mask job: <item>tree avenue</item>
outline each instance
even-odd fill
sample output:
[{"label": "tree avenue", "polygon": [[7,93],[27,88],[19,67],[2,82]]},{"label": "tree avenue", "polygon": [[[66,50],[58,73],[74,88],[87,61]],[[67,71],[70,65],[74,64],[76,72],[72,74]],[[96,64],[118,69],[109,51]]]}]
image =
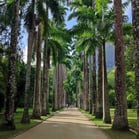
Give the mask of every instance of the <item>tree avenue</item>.
[{"label": "tree avenue", "polygon": [[[20,110],[20,124],[23,125],[32,123],[32,119],[41,119],[45,116],[49,115],[52,111],[57,111],[67,106],[72,107],[77,107],[88,112],[96,119],[100,119],[106,124],[110,124],[112,130],[129,130],[132,124],[128,116],[128,109],[133,109],[137,111],[137,117],[134,119],[137,124],[136,131],[137,135],[137,139],[139,139],[139,80],[138,82],[139,66],[138,37],[139,31],[139,4],[138,0],[132,0],[132,24],[128,22],[128,17],[124,11],[130,3],[129,1],[116,0],[112,1],[108,0],[74,0],[70,1],[64,0],[33,0],[29,1],[25,0],[10,0],[4,1],[4,0],[0,2],[0,130],[14,130],[18,129],[17,118],[16,116]],[[69,29],[66,25],[71,20],[76,19],[76,23]],[[26,61],[25,62],[24,50],[27,49]],[[27,40],[25,42],[25,36],[27,36]]]}]

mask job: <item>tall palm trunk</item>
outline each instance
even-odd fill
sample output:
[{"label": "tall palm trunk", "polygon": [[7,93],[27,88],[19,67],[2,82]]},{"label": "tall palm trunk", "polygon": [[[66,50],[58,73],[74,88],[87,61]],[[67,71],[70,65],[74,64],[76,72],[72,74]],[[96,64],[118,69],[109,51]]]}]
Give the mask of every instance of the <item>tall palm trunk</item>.
[{"label": "tall palm trunk", "polygon": [[99,47],[98,52],[98,87],[97,98],[97,102],[96,106],[97,104],[96,109],[96,118],[102,118],[103,116],[103,112],[102,97],[102,47]]},{"label": "tall palm trunk", "polygon": [[135,51],[135,84],[136,88],[137,104],[137,139],[139,139],[139,27],[138,29],[139,25],[139,14],[138,16],[139,10],[139,2],[136,0],[132,0],[132,12],[133,16],[132,14],[132,19],[134,34]]},{"label": "tall palm trunk", "polygon": [[66,68],[64,64],[61,64],[61,69],[62,67],[61,74],[62,77],[61,84],[62,98],[61,102],[62,104],[62,109],[65,105],[66,107],[67,102],[66,104],[66,93],[64,89],[64,84],[63,83],[66,79],[67,76],[65,75],[67,75]]},{"label": "tall palm trunk", "polygon": [[47,94],[49,93],[48,90],[48,86],[49,74],[48,76],[49,72],[49,68],[50,54],[48,46],[48,37],[46,37],[44,49],[43,58],[43,82],[42,97],[42,115],[47,115],[49,113],[48,100],[49,95]]},{"label": "tall palm trunk", "polygon": [[92,70],[92,56],[90,56],[89,59],[89,113],[92,114],[92,110],[93,100],[93,79],[92,76],[93,78],[92,74],[93,70],[92,72],[93,68]]},{"label": "tall palm trunk", "polygon": [[5,128],[12,130],[16,128],[15,126],[14,119],[14,96],[16,92],[16,64],[17,48],[18,35],[19,23],[19,10],[20,0],[15,0],[14,3],[13,15],[12,24],[11,29],[12,27],[11,34],[10,49],[9,57],[8,74],[8,80],[6,93],[6,97],[5,112],[5,116],[4,114],[5,118]]},{"label": "tall palm trunk", "polygon": [[54,87],[53,92],[54,102],[53,106],[53,110],[56,111],[58,108],[58,91],[57,87],[58,89],[58,84],[57,80],[58,76],[58,68],[56,67],[54,72],[53,81],[53,89]]},{"label": "tall palm trunk", "polygon": [[64,107],[63,106],[64,94],[63,86],[63,82],[64,78],[63,79],[64,73],[63,68],[63,64],[60,64],[60,69],[59,74],[60,80],[59,81],[60,87],[59,85],[60,89],[59,88],[60,92],[60,101],[61,99],[60,104],[60,108]]},{"label": "tall palm trunk", "polygon": [[106,123],[111,123],[110,109],[109,105],[109,101],[108,88],[107,73],[106,58],[106,49],[105,51],[106,47],[105,44],[105,40],[103,40],[103,75],[102,73],[103,77],[103,121]]},{"label": "tall palm trunk", "polygon": [[62,65],[58,64],[58,79],[57,77],[58,86],[57,91],[58,89],[58,107],[60,110],[61,106],[61,86],[60,82],[61,78],[60,71],[61,73],[61,67],[60,66]]},{"label": "tall palm trunk", "polygon": [[32,118],[39,119],[40,119],[41,113],[40,97],[40,85],[41,81],[40,83],[41,79],[41,28],[39,24],[36,40],[37,40],[36,49],[36,76],[35,83],[34,98],[34,102],[33,109]]},{"label": "tall palm trunk", "polygon": [[123,33],[122,24],[123,20],[122,13],[122,4],[121,0],[114,0],[114,11],[115,19],[114,17],[115,23],[114,22],[115,28],[115,65],[116,69],[115,74],[115,112],[114,119],[112,127],[113,129],[122,130],[128,130],[127,110],[126,94],[125,91],[125,75],[124,58],[124,54],[123,37]]},{"label": "tall palm trunk", "polygon": [[94,51],[93,58],[93,65],[92,78],[93,90],[92,103],[93,101],[92,108],[92,114],[95,115],[96,113],[96,97],[97,93],[96,82],[96,51]]},{"label": "tall palm trunk", "polygon": [[64,77],[66,73],[65,70],[64,65],[62,64],[57,64],[54,77],[54,110],[60,109],[60,108],[64,107],[66,102],[65,103],[66,96],[63,95],[65,95],[64,92],[65,92],[64,89],[63,82],[65,79],[65,77]]},{"label": "tall palm trunk", "polygon": [[[31,66],[32,54],[34,39],[35,29],[34,31],[35,27],[35,22],[34,11],[33,9],[32,14],[32,18],[30,20],[32,21],[32,25],[29,29],[28,40],[28,50],[27,59],[26,72],[26,76],[25,89],[24,104],[24,110],[23,115],[21,121],[21,123],[28,123],[30,122],[29,109],[29,100],[30,86],[30,82]],[[36,0],[32,0],[32,5],[34,10],[35,1]]]},{"label": "tall palm trunk", "polygon": [[89,82],[88,69],[88,60],[86,55],[84,55],[84,110],[88,111],[89,109],[89,95],[88,97],[89,91]]},{"label": "tall palm trunk", "polygon": [[48,88],[49,74],[48,76],[49,72],[49,66],[50,58],[50,54],[48,46],[48,7],[46,7],[46,21],[47,19],[46,24],[46,36],[44,48],[43,57],[43,82],[42,97],[42,115],[45,115],[49,113],[49,109],[48,104],[49,92],[48,90],[49,86]]},{"label": "tall palm trunk", "polygon": [[61,73],[61,66],[62,65],[58,64],[58,71],[57,82],[57,86],[58,98],[57,96],[58,102],[58,109],[62,108],[61,107],[61,86],[60,82],[61,78],[60,71]]}]

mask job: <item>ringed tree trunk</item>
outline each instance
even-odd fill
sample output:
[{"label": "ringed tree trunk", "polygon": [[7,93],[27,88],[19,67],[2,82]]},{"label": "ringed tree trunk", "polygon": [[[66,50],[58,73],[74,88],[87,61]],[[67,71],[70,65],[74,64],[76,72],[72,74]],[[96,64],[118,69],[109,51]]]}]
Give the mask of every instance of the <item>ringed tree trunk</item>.
[{"label": "ringed tree trunk", "polygon": [[58,76],[57,80],[58,84],[58,104],[59,110],[62,106],[61,107],[62,95],[61,88],[62,90],[61,83],[61,78],[62,80],[61,73],[61,64],[58,64]]},{"label": "ringed tree trunk", "polygon": [[[88,69],[88,59],[86,55],[84,55],[84,110],[88,111],[89,109],[89,94],[88,96],[89,92],[89,82]],[[84,54],[85,54],[85,53],[84,52]]]},{"label": "ringed tree trunk", "polygon": [[19,10],[20,0],[15,0],[14,3],[13,16],[11,30],[11,38],[9,52],[8,74],[8,80],[6,94],[5,111],[4,115],[5,121],[6,122],[2,125],[4,126],[3,129],[8,130],[14,130],[16,127],[14,121],[14,96],[16,92],[16,65],[17,49],[18,37],[19,21]]},{"label": "ringed tree trunk", "polygon": [[95,114],[96,118],[100,118],[100,120],[103,116],[103,110],[102,95],[102,47],[99,47],[98,50],[98,87],[97,96],[96,111],[96,116]]},{"label": "ringed tree trunk", "polygon": [[124,58],[124,54],[123,37],[123,30],[122,25],[123,21],[122,12],[122,4],[121,0],[114,0],[114,11],[115,19],[114,17],[115,23],[114,22],[115,28],[115,68],[116,66],[115,73],[115,111],[114,120],[112,126],[113,129],[120,130],[127,130],[129,129],[128,125],[127,114],[127,106],[126,97],[125,80],[125,75]]},{"label": "ringed tree trunk", "polygon": [[49,66],[50,56],[50,52],[48,46],[48,37],[46,37],[44,49],[43,58],[43,82],[42,97],[42,113],[41,111],[42,115],[46,116],[44,115],[47,115],[49,113],[49,109],[48,105],[49,93],[48,95],[49,91],[48,90],[49,86],[48,88],[49,76]]},{"label": "ringed tree trunk", "polygon": [[109,104],[109,99],[108,88],[107,73],[106,57],[106,52],[105,39],[103,41],[103,119],[104,123],[111,123],[110,109]]},{"label": "ringed tree trunk", "polygon": [[37,34],[36,37],[36,42],[37,40],[36,47],[36,76],[35,83],[34,96],[34,100],[33,109],[32,118],[38,119],[42,118],[40,117],[41,115],[41,110],[40,99],[40,95],[41,87],[40,89],[41,79],[41,28],[39,24],[38,28],[38,32],[35,34]]},{"label": "ringed tree trunk", "polygon": [[57,65],[54,71],[53,82],[53,98],[54,96],[53,100],[54,98],[53,111],[59,110],[58,109],[58,91],[57,87],[58,89],[58,84],[57,80],[58,76],[58,70]]},{"label": "ringed tree trunk", "polygon": [[96,98],[97,94],[96,81],[96,51],[94,51],[93,58],[92,62],[93,60],[93,64],[92,77],[93,90],[92,103],[93,101],[92,108],[92,114],[95,115],[96,113]]},{"label": "ringed tree trunk", "polygon": [[65,91],[63,82],[67,79],[67,72],[66,67],[63,63],[62,66],[62,90],[63,94],[62,101],[62,107],[65,107],[67,103],[66,102],[66,98],[67,96],[66,91]]},{"label": "ringed tree trunk", "polygon": [[[32,24],[29,27],[28,42],[28,50],[27,59],[26,72],[26,76],[25,89],[24,104],[24,108],[23,115],[21,121],[21,123],[30,123],[29,108],[29,101],[30,85],[30,79],[31,71],[31,67],[32,53],[34,40],[35,30],[34,31],[35,27],[35,19],[34,10],[32,12],[32,16],[30,20],[31,22],[32,20]],[[35,1],[36,0],[32,0],[32,5],[33,9],[34,9]]]},{"label": "ringed tree trunk", "polygon": [[65,79],[66,72],[66,68],[65,68],[64,64],[59,64],[59,93],[60,97],[59,95],[60,99],[59,97],[60,103],[59,101],[60,105],[60,108],[62,108],[66,105],[63,104],[65,104],[65,100],[64,97],[65,99],[64,94],[65,93],[63,83]]},{"label": "ringed tree trunk", "polygon": [[48,99],[49,101],[49,88],[48,86],[49,82],[48,84],[49,80],[49,71],[50,55],[50,51],[48,47],[48,7],[46,7],[46,14],[47,12],[46,17],[47,22],[46,25],[46,34],[45,38],[46,36],[45,42],[43,56],[43,82],[42,97],[42,115],[44,115],[44,116],[48,114],[49,112]]},{"label": "ringed tree trunk", "polygon": [[138,29],[139,25],[139,14],[138,16],[139,10],[139,2],[136,0],[132,0],[132,20],[133,26],[134,36],[135,52],[135,83],[136,89],[137,109],[137,139],[139,139],[139,27]]}]

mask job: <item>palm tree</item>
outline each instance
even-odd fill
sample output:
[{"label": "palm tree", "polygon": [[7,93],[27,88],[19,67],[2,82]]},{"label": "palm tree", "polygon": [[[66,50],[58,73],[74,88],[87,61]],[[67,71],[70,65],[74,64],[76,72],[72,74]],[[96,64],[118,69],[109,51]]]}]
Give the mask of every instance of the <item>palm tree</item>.
[{"label": "palm tree", "polygon": [[92,114],[93,104],[92,105],[93,99],[92,101],[93,97],[93,91],[92,93],[93,89],[93,80],[92,71],[93,73],[92,64],[93,64],[92,61],[92,56],[89,56],[89,113]]},{"label": "palm tree", "polygon": [[[65,106],[62,104],[66,103],[63,101],[65,101],[64,92],[65,92],[64,90],[63,81],[65,80],[66,74],[66,70],[64,64],[65,64],[64,61],[65,56],[66,58],[66,53],[65,49],[66,49],[65,45],[63,45],[64,47],[61,46],[57,44],[58,48],[57,46],[57,52],[55,53],[56,48],[55,46],[55,48],[52,53],[53,53],[53,58],[55,58],[55,60],[53,60],[54,62],[57,58],[58,61],[55,62],[57,63],[53,62],[55,63],[54,78],[54,95],[53,93],[54,97],[54,102],[53,109],[54,111],[63,107]],[[63,43],[65,40],[67,39],[63,40]],[[54,57],[54,52],[55,54],[55,55]],[[61,43],[62,45],[62,42]]]},{"label": "palm tree", "polygon": [[[91,69],[89,71],[88,69],[88,55],[92,55],[95,50],[96,40],[95,40],[96,38],[94,28],[95,28],[94,21],[96,17],[95,18],[95,13],[92,7],[92,1],[80,1],[82,2],[76,1],[78,2],[73,3],[73,8],[74,6],[77,10],[70,15],[69,18],[70,19],[74,17],[76,17],[78,21],[78,25],[75,25],[71,31],[74,36],[76,36],[77,40],[76,45],[78,51],[82,51],[85,50],[86,52],[87,53],[83,56],[85,57],[84,64],[84,108],[87,110],[91,109],[90,110],[90,113],[92,110],[92,91],[95,93],[96,92],[95,89],[97,88],[93,88],[92,85],[93,85],[91,81],[93,77],[91,75],[90,80],[90,84],[89,81],[89,77],[88,72],[92,72]],[[80,5],[84,5],[85,6],[80,6]],[[90,68],[92,65],[89,65]],[[89,99],[89,95],[90,97],[90,102]],[[90,109],[89,106],[88,105],[90,105]],[[97,106],[95,105],[93,105],[93,106]],[[90,14],[85,14],[88,13]],[[94,73],[93,75],[95,75]],[[90,90],[89,88],[90,86]],[[78,37],[79,36],[81,37]],[[88,104],[89,103],[91,104]]]},{"label": "palm tree", "polygon": [[8,70],[8,80],[6,94],[5,112],[4,117],[5,115],[5,121],[4,125],[6,129],[11,130],[12,130],[16,128],[15,126],[14,119],[14,97],[16,90],[16,65],[17,49],[18,36],[19,26],[19,12],[20,0],[15,0],[14,3],[13,14],[11,29],[11,38],[9,52],[9,61],[8,65],[9,63]]},{"label": "palm tree", "polygon": [[121,0],[114,0],[114,11],[115,19],[114,17],[115,24],[114,22],[115,30],[115,64],[116,68],[115,75],[115,111],[114,120],[112,126],[113,129],[124,130],[128,130],[127,110],[127,106],[125,90],[125,74],[124,59],[124,55],[123,38],[123,34],[122,25],[123,21],[122,12],[122,4]]},{"label": "palm tree", "polygon": [[35,16],[34,12],[35,8],[34,10],[35,6],[35,0],[32,0],[31,3],[31,4],[28,9],[28,12],[26,18],[26,23],[28,30],[28,49],[27,53],[28,51],[27,58],[26,73],[25,93],[24,100],[24,110],[23,115],[21,121],[21,123],[28,123],[30,122],[29,109],[29,100],[30,84],[30,79],[31,67],[32,53],[34,42],[35,26]]},{"label": "palm tree", "polygon": [[89,74],[88,65],[88,59],[86,54],[84,51],[84,110],[88,111],[89,109],[89,77],[88,72]]},{"label": "palm tree", "polygon": [[49,58],[50,60],[49,56],[50,58],[49,50],[47,46],[48,46],[48,7],[46,7],[46,18],[45,16],[46,20],[46,23],[43,25],[47,26],[45,27],[46,29],[45,42],[43,52],[43,74],[42,89],[42,109],[41,113],[42,115],[46,115],[48,112],[48,78],[49,62]]},{"label": "palm tree", "polygon": [[41,81],[40,83],[41,79],[40,80],[41,76],[41,27],[42,26],[38,25],[38,31],[36,33],[36,45],[35,43],[36,47],[36,77],[35,82],[34,97],[34,102],[33,109],[32,118],[39,119],[40,119],[41,113],[41,107],[40,102],[41,90],[40,85]]},{"label": "palm tree", "polygon": [[103,101],[103,121],[106,123],[111,123],[110,111],[109,102],[108,88],[107,73],[106,58],[106,52],[105,48],[106,50],[105,43],[105,38],[103,41],[103,74],[102,72],[103,80],[103,98],[104,96]]},{"label": "palm tree", "polygon": [[43,18],[44,22],[43,20],[44,28],[44,37],[43,35],[45,42],[43,56],[43,79],[42,83],[43,81],[42,94],[42,115],[47,115],[45,114],[49,113],[48,102],[49,95],[48,88],[48,76],[49,70],[50,56],[50,52],[52,49],[50,50],[49,46],[48,46],[50,42],[49,41],[50,33],[49,35],[50,31],[49,33],[50,28],[48,12],[48,9],[50,9],[53,16],[54,22],[61,22],[61,24],[64,20],[63,15],[64,13],[65,15],[64,8],[60,6],[59,2],[55,1],[56,0],[52,0],[50,1],[46,1],[46,5],[45,16]]},{"label": "palm tree", "polygon": [[92,114],[95,115],[96,115],[96,100],[97,96],[96,98],[97,92],[96,85],[97,87],[96,82],[96,53],[94,50],[93,57],[93,61],[92,59],[93,65],[92,76],[93,80],[92,81],[93,86],[93,90],[92,94],[93,92],[92,100],[93,104],[92,105]]},{"label": "palm tree", "polygon": [[102,97],[102,47],[99,47],[98,50],[98,89],[97,94],[97,98],[96,102],[97,100],[96,107],[96,116],[95,114],[96,118],[102,118],[103,116],[103,112]]},{"label": "palm tree", "polygon": [[[99,4],[98,8],[103,7],[101,10],[100,8],[98,12],[96,17],[95,11],[94,11],[89,7],[90,8],[83,6],[85,7],[82,7],[78,6],[77,11],[70,16],[77,16],[77,19],[81,21],[83,25],[83,22],[85,22],[84,27],[82,24],[83,29],[86,30],[86,34],[84,30],[83,32],[84,40],[82,37],[81,39],[86,41],[87,43],[87,39],[89,41],[89,34],[91,34],[90,36],[91,40],[94,40],[91,38],[96,38],[92,43],[96,42],[96,39],[98,42],[96,46],[98,45],[100,46],[104,44],[102,40],[107,39],[108,33],[110,28],[112,27],[111,22],[109,24],[108,17],[104,23],[104,15],[102,19],[102,17],[100,11],[102,12],[104,7],[105,9],[106,9],[108,1],[109,0],[105,0],[105,2],[103,1],[96,1],[96,4]],[[104,76],[102,76],[102,74],[99,75],[99,78],[102,80],[99,80],[100,85],[98,85],[98,89],[100,86],[99,92],[101,89],[101,93],[100,91],[98,96],[97,94],[98,98],[99,96],[98,100],[100,97],[100,96],[99,95],[105,94],[105,99],[104,98],[99,100],[104,100],[105,107],[103,107],[106,113],[104,116],[105,117],[107,117],[107,119],[110,119],[110,113],[109,106],[108,104],[110,103],[106,103],[106,100],[108,102],[108,93],[107,88],[106,86],[104,91],[104,89],[102,90],[101,85],[104,85],[102,82],[105,76],[105,79],[107,76],[106,72],[105,73],[106,75]],[[85,11],[86,11],[88,10],[87,14],[88,13],[92,13],[92,15],[88,14],[89,15],[84,15]],[[101,104],[97,103],[98,105],[102,107],[102,103],[102,102],[100,102]],[[89,29],[88,29],[85,27],[89,24]],[[81,33],[82,29],[80,28],[79,32]],[[93,90],[96,90],[95,84]],[[78,29],[80,25],[81,27],[81,24],[78,24]],[[105,80],[105,84],[107,87],[106,80],[106,79]],[[86,47],[89,47],[87,46],[89,42],[86,44]],[[105,71],[108,71],[106,69],[106,67],[105,66]],[[93,51],[95,51],[93,47],[92,46]],[[91,48],[87,48],[90,51]],[[112,12],[110,11],[107,15]],[[101,60],[102,60],[102,58],[98,58]],[[104,60],[104,65],[106,65]],[[94,35],[92,35],[93,32]],[[96,91],[93,92],[96,93]],[[86,36],[84,35],[87,34]],[[104,67],[103,65],[102,68]],[[103,110],[102,108],[100,109]],[[97,6],[96,8],[97,10]],[[103,22],[102,20],[103,18]],[[101,71],[100,69],[99,71]],[[100,72],[102,73],[104,72]],[[100,77],[101,75],[102,77]],[[110,121],[112,120],[108,120]],[[76,4],[77,6],[77,3]],[[92,5],[91,6],[92,8]],[[91,51],[92,53],[92,50]],[[101,97],[102,98],[102,95]],[[101,113],[102,115],[102,112]]]},{"label": "palm tree", "polygon": [[139,5],[138,1],[134,0],[132,0],[132,16],[133,14],[132,19],[133,26],[134,36],[135,52],[135,82],[136,88],[137,104],[137,139],[139,139],[139,39],[138,41],[139,35],[139,27],[138,29],[139,23],[139,15],[138,17],[139,9]]}]

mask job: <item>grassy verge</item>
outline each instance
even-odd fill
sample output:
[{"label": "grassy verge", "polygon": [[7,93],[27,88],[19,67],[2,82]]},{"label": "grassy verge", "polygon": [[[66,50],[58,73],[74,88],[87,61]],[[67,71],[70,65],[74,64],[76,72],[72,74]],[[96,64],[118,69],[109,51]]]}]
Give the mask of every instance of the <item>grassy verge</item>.
[{"label": "grassy verge", "polygon": [[[1,132],[0,130],[0,139],[6,139],[12,136],[14,136],[23,132],[37,125],[48,118],[53,115],[52,111],[48,116],[41,116],[41,119],[40,120],[36,119],[31,119],[31,120],[30,124],[21,124],[20,122],[22,117],[23,111],[23,109],[18,109],[16,113],[15,112],[15,116],[14,119],[15,117],[16,130],[10,131],[3,131]],[[0,124],[3,120],[3,116],[4,115],[0,114]],[[30,113],[31,115],[32,111],[30,108]]]},{"label": "grassy verge", "polygon": [[[112,124],[111,126],[111,124],[107,124],[103,123],[104,122],[100,119],[96,119],[95,117],[88,113],[82,110],[80,111],[83,112],[89,119],[95,123],[95,125],[96,125],[110,137],[110,139],[136,139],[136,135],[133,133],[129,131],[116,131],[111,129]],[[128,114],[129,124],[130,128],[132,126],[134,129],[136,126],[136,112],[133,110],[128,110]],[[114,109],[111,109],[111,116],[113,120],[114,113]]]}]

